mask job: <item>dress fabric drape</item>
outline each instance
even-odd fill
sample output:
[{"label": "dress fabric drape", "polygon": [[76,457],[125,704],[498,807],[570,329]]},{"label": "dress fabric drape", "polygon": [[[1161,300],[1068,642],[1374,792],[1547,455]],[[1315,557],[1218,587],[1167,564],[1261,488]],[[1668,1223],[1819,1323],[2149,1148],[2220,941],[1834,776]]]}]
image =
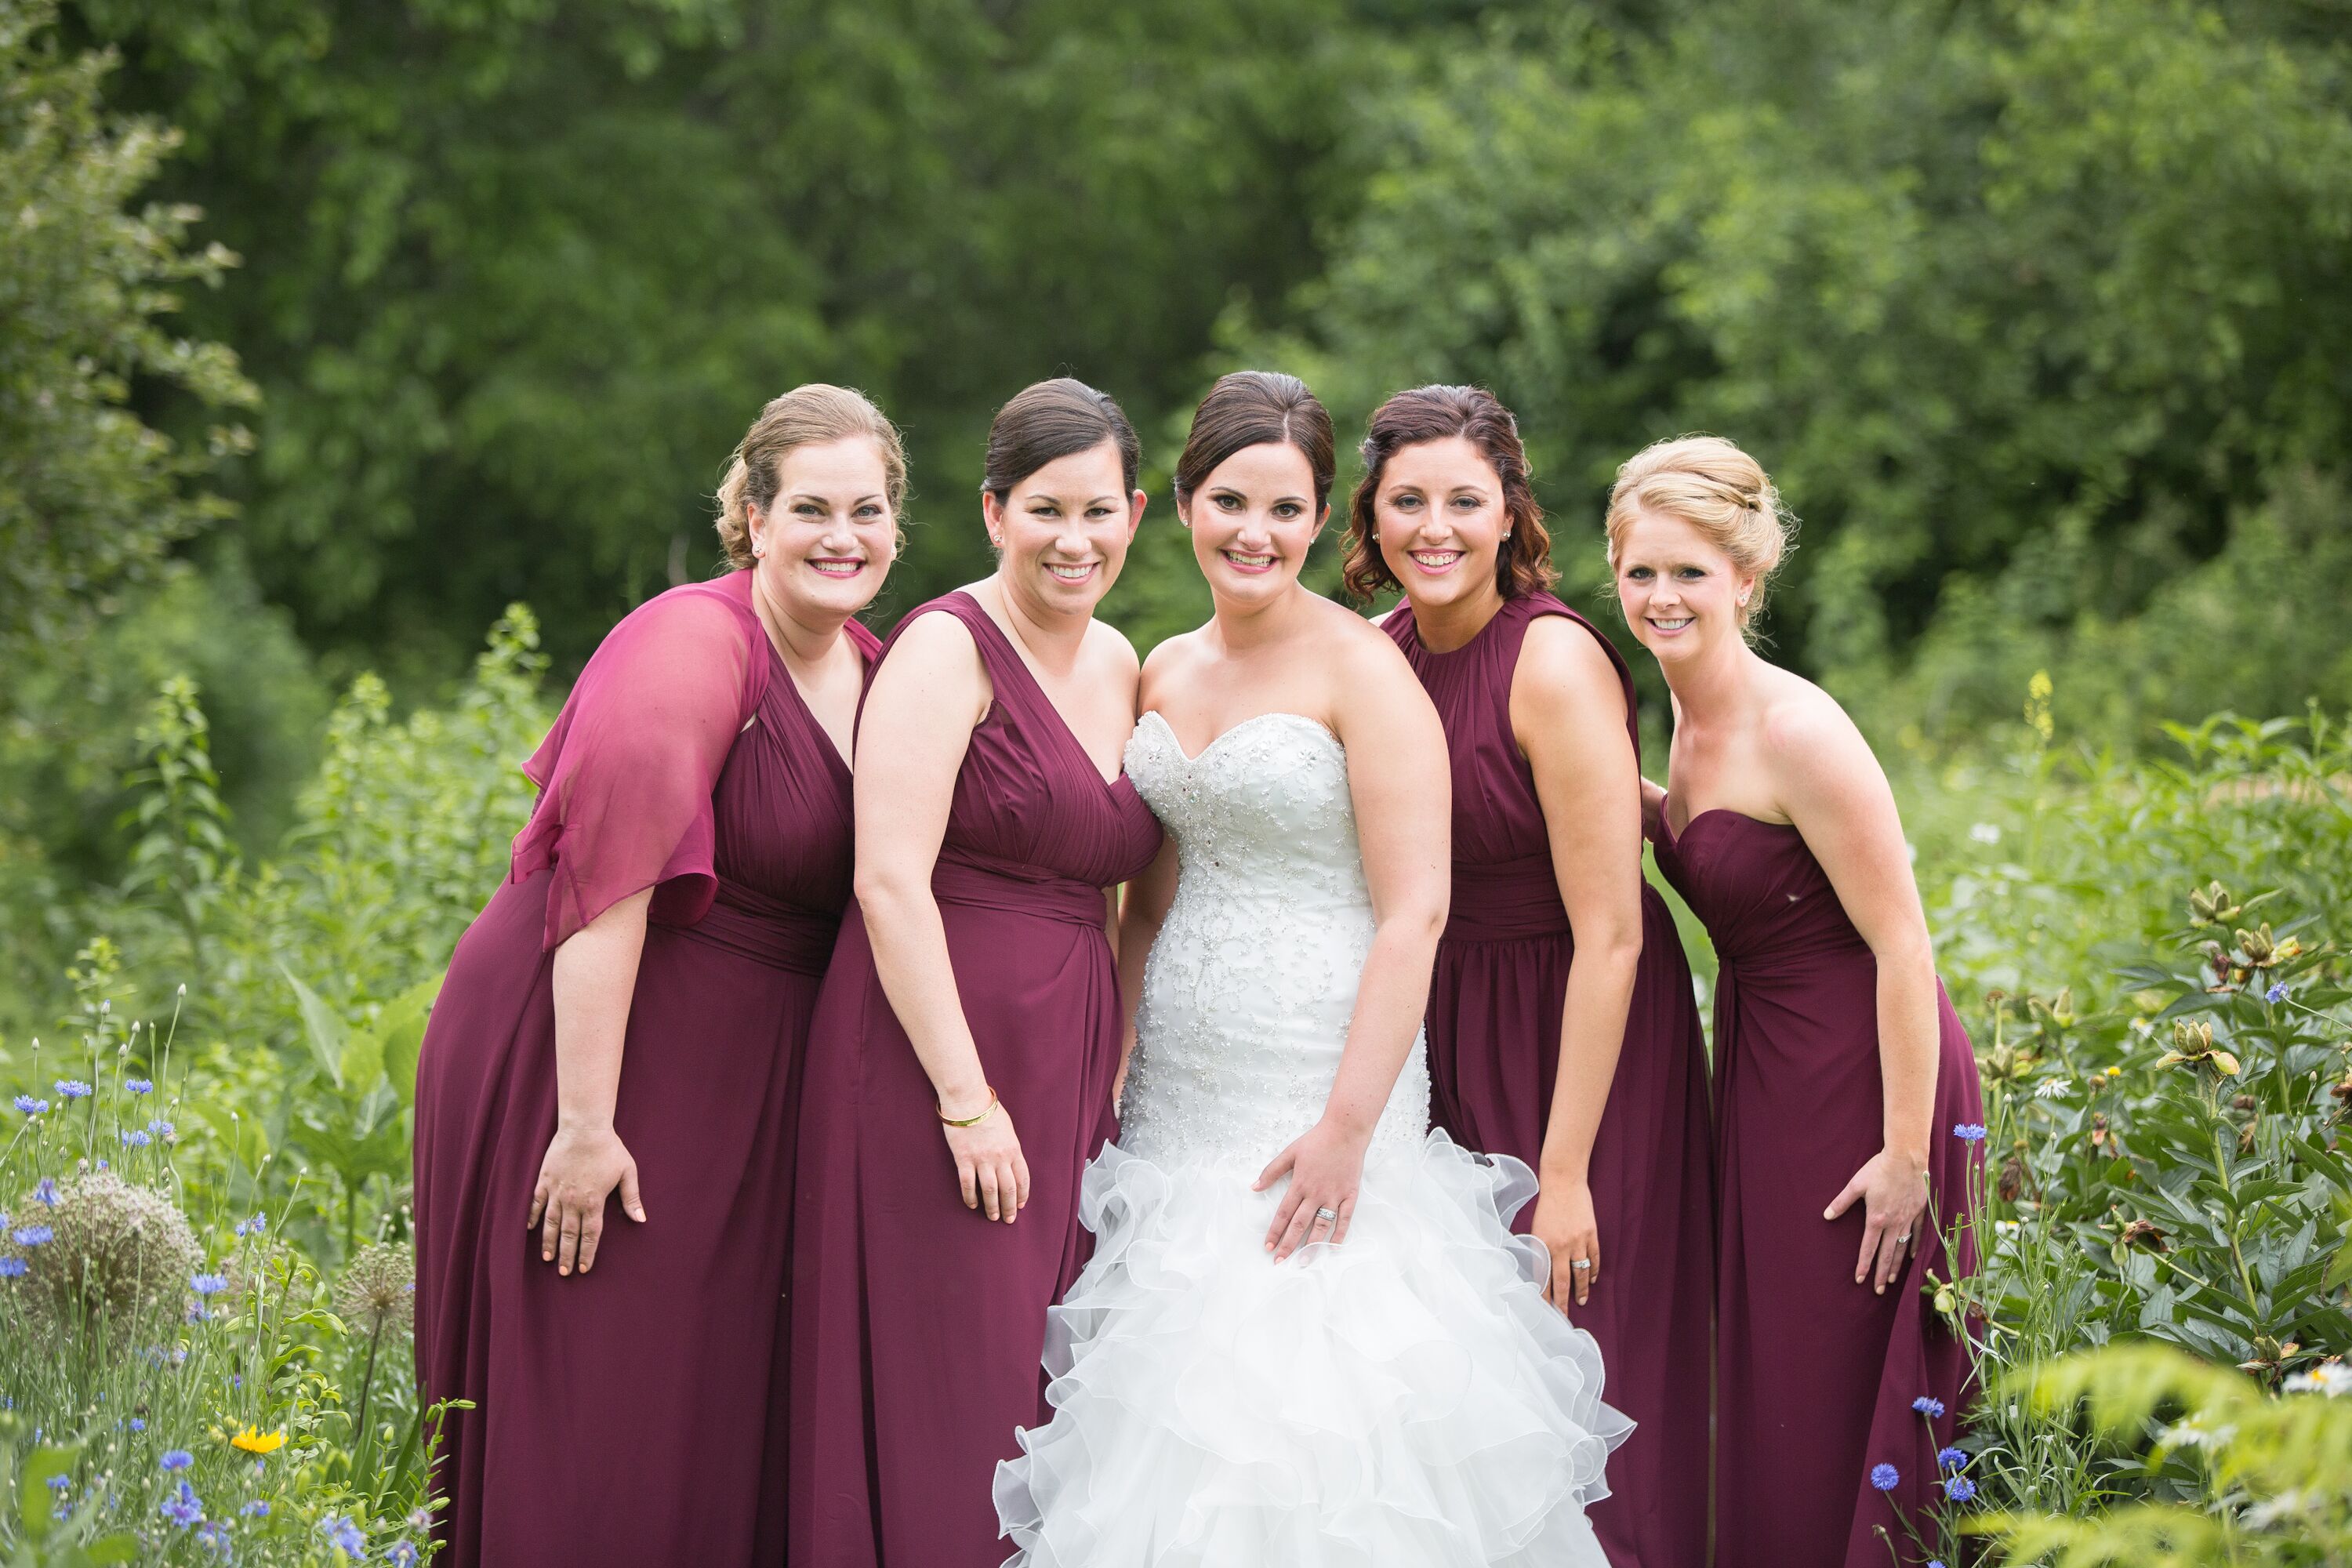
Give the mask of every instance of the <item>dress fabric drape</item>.
[{"label": "dress fabric drape", "polygon": [[[1664,900],[1643,887],[1643,944],[1620,1058],[1589,1165],[1603,1265],[1588,1303],[1569,1314],[1601,1344],[1607,1401],[1636,1424],[1609,1461],[1610,1495],[1589,1513],[1614,1568],[1676,1568],[1703,1562],[1706,1550],[1713,1205],[1706,1050],[1688,965]],[[1575,947],[1530,767],[1513,733],[1509,713],[1511,688],[1528,626],[1551,615],[1575,621],[1601,642],[1622,682],[1636,763],[1640,744],[1630,675],[1607,638],[1550,594],[1510,599],[1469,643],[1441,655],[1422,643],[1408,606],[1384,622],[1435,703],[1447,735],[1453,783],[1454,890],[1450,920],[1438,951],[1427,1017],[1434,1121],[1465,1148],[1508,1154],[1538,1168],[1557,1072],[1567,979]],[[1517,1216],[1521,1231],[1532,1225],[1532,1203]]]},{"label": "dress fabric drape", "polygon": [[959,773],[933,883],[961,1005],[989,1081],[1013,1118],[1032,1177],[1031,1203],[1009,1227],[963,1206],[929,1082],[883,990],[862,915],[849,911],[818,1006],[804,1099],[791,1320],[790,1562],[832,1568],[993,1568],[1007,1556],[990,1489],[996,1465],[1018,1452],[1014,1431],[1045,1419],[1041,1362],[1048,1308],[1077,1277],[1088,1247],[1077,1210],[1082,1170],[1117,1130],[1111,1098],[1122,1029],[1103,891],[1140,871],[1158,851],[1160,827],[1124,774],[1107,784],[996,623],[961,591],[917,608],[898,628],[927,614],[953,614],[970,629],[994,690]]},{"label": "dress fabric drape", "polygon": [[[1967,1342],[1934,1311],[1923,1288],[1973,1272],[1976,1247],[1962,1224],[1978,1157],[1952,1129],[1982,1121],[1979,1080],[1969,1038],[1939,984],[1937,1079],[1930,1141],[1928,1230],[1899,1279],[1882,1295],[1853,1279],[1866,1216],[1860,1202],[1832,1223],[1822,1215],[1847,1182],[1884,1144],[1884,1106],[1876,1011],[1876,963],[1799,830],[1717,808],[1660,833],[1657,863],[1707,927],[1719,956],[1715,1041],[1717,1196],[1717,1568],[1775,1568],[1796,1563],[1865,1568],[1922,1562],[1905,1521],[1924,1527],[1938,1496],[1937,1453],[1957,1432],[1971,1373]],[[1873,1485],[1872,1471],[1885,1464],[1899,1478],[1889,1490]],[[1914,1408],[1921,1399],[1937,1402],[1941,1415]]]},{"label": "dress fabric drape", "polygon": [[[436,1482],[449,1500],[436,1526],[454,1567],[637,1563],[752,1563],[760,1518],[781,1511],[779,1478],[763,1461],[781,1426],[770,1394],[790,1224],[796,1067],[851,879],[850,776],[758,625],[746,573],[665,593],[621,622],[590,662],[528,770],[543,793],[513,852],[510,875],[458,943],[419,1055],[415,1163],[419,1372],[425,1400],[472,1400],[445,1424]],[[635,1225],[613,1200],[594,1269],[561,1279],[524,1225],[558,1105],[552,974],[554,949],[617,900],[655,889],[627,1026],[614,1126],[637,1163],[648,1223]],[[870,658],[877,641],[854,623],[845,631]]]}]

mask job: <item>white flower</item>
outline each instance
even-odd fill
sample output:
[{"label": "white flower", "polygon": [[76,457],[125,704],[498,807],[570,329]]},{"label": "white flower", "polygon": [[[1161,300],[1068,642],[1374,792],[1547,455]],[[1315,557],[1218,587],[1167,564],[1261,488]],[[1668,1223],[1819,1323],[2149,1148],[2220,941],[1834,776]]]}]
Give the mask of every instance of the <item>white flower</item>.
[{"label": "white flower", "polygon": [[2284,1386],[2288,1392],[2322,1394],[2332,1398],[2352,1394],[2352,1370],[2338,1359],[2322,1363],[2306,1373],[2292,1374],[2284,1380]]},{"label": "white flower", "polygon": [[2164,1431],[2159,1440],[2164,1447],[2175,1448],[2222,1448],[2234,1436],[2234,1424],[2212,1429],[2204,1426],[2200,1416],[2193,1415]]},{"label": "white flower", "polygon": [[1971,826],[1969,837],[1975,842],[1990,846],[1999,844],[2002,836],[2000,828],[1996,824],[1980,822]]},{"label": "white flower", "polygon": [[2074,1086],[2071,1078],[2061,1076],[2042,1080],[2035,1089],[2035,1098],[2042,1100],[2055,1099],[2070,1093]]}]

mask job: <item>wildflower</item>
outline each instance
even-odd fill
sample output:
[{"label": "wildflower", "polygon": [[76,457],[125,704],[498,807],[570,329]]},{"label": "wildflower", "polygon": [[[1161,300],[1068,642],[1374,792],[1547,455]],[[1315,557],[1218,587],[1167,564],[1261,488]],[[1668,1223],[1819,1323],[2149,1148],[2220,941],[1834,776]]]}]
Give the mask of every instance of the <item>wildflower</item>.
[{"label": "wildflower", "polygon": [[404,1332],[414,1321],[414,1284],[415,1266],[413,1248],[405,1244],[379,1243],[362,1247],[337,1287],[336,1310],[347,1320],[363,1325],[369,1333]]},{"label": "wildflower", "polygon": [[2189,900],[2193,920],[2196,924],[2221,924],[2234,919],[2241,911],[2241,907],[2223,886],[2215,879],[2206,889],[2190,891]]},{"label": "wildflower", "polygon": [[156,1119],[150,1121],[146,1130],[150,1133],[167,1142],[172,1140],[175,1133],[174,1124],[167,1120]]},{"label": "wildflower", "polygon": [[24,1277],[28,1271],[29,1264],[20,1257],[0,1257],[0,1279],[16,1279]]},{"label": "wildflower", "polygon": [[[55,1245],[28,1258],[33,1300],[40,1314],[54,1324],[69,1324],[103,1312],[121,1318],[152,1310],[177,1315],[186,1300],[184,1282],[205,1260],[184,1215],[167,1195],[109,1173],[90,1172],[69,1178],[62,1187],[48,1183],[34,1195],[48,1204]],[[116,1342],[140,1343],[126,1331]]]},{"label": "wildflower", "polygon": [[321,1521],[321,1530],[331,1544],[354,1560],[365,1555],[365,1533],[350,1517],[331,1515]]},{"label": "wildflower", "polygon": [[54,1208],[59,1201],[59,1191],[53,1177],[43,1177],[37,1182],[33,1194],[36,1200],[47,1206]]},{"label": "wildflower", "polygon": [[1977,1489],[1973,1481],[1964,1475],[1955,1474],[1947,1478],[1943,1484],[1947,1500],[1958,1503],[1967,1502],[1974,1497]]},{"label": "wildflower", "polygon": [[2309,1372],[2292,1374],[2284,1380],[2284,1387],[2289,1392],[2320,1394],[2332,1398],[2352,1394],[2352,1369],[2338,1360],[2328,1360],[2312,1368]]},{"label": "wildflower", "polygon": [[15,1097],[14,1103],[16,1109],[24,1114],[34,1115],[45,1112],[49,1108],[47,1100],[38,1100],[28,1094],[19,1094]]},{"label": "wildflower", "polygon": [[2126,1222],[2119,1235],[2120,1241],[2125,1247],[2141,1247],[2158,1253],[2168,1251],[2167,1231],[2146,1219],[2133,1219]]},{"label": "wildflower", "polygon": [[1954,1126],[1953,1135],[1959,1140],[1970,1143],[1979,1142],[1987,1136],[1987,1129],[1982,1124],[1964,1123]]},{"label": "wildflower", "polygon": [[42,1246],[53,1240],[54,1231],[52,1226],[44,1224],[15,1229],[12,1234],[13,1239],[18,1246],[28,1247]]},{"label": "wildflower", "polygon": [[386,1551],[385,1561],[395,1568],[415,1568],[419,1561],[418,1553],[413,1543],[404,1540],[394,1542]]},{"label": "wildflower", "polygon": [[200,1500],[188,1483],[184,1479],[179,1483],[176,1493],[159,1505],[159,1512],[180,1529],[185,1530],[202,1520],[203,1514]]},{"label": "wildflower", "polygon": [[207,1297],[226,1289],[228,1282],[225,1275],[217,1273],[198,1273],[192,1276],[190,1282],[192,1289],[200,1297]]},{"label": "wildflower", "polygon": [[51,1489],[62,1492],[71,1485],[70,1477],[61,1474],[50,1477],[47,1483]]},{"label": "wildflower", "polygon": [[1945,1415],[1946,1407],[1943,1402],[1931,1396],[1923,1395],[1911,1402],[1913,1410],[1931,1418],[1939,1418]]},{"label": "wildflower", "polygon": [[2035,1088],[2035,1098],[2045,1100],[2060,1098],[2072,1092],[2074,1086],[2072,1079],[2062,1075],[2043,1081]]},{"label": "wildflower", "polygon": [[2264,1000],[2273,1005],[2287,1001],[2290,993],[2286,983],[2282,980],[2274,982],[2264,994]]},{"label": "wildflower", "polygon": [[270,1514],[271,1506],[267,1500],[254,1500],[244,1504],[239,1510],[241,1515],[247,1517],[266,1518]]},{"label": "wildflower", "polygon": [[1965,1468],[1970,1457],[1964,1451],[1955,1447],[1948,1447],[1937,1451],[1937,1459],[1939,1469],[1948,1473],[1956,1472]]},{"label": "wildflower", "polygon": [[2112,1079],[2121,1076],[2122,1067],[2118,1064],[2111,1064],[2105,1070],[2105,1077]]},{"label": "wildflower", "polygon": [[89,1097],[92,1092],[90,1085],[79,1079],[62,1079],[55,1081],[54,1089],[62,1098],[68,1100]]},{"label": "wildflower", "polygon": [[230,1547],[229,1526],[224,1521],[207,1521],[197,1526],[196,1540],[214,1554],[227,1557]]},{"label": "wildflower", "polygon": [[1900,1484],[1900,1473],[1893,1464],[1881,1462],[1874,1466],[1869,1473],[1870,1485],[1883,1492],[1890,1492]]},{"label": "wildflower", "polygon": [[194,1462],[194,1456],[187,1450],[175,1448],[163,1454],[159,1461],[163,1468],[168,1472],[176,1472],[187,1469]]},{"label": "wildflower", "polygon": [[1988,823],[1977,823],[1970,827],[1969,836],[1972,841],[1986,845],[1996,845],[2000,841],[2001,831],[1998,825]]},{"label": "wildflower", "polygon": [[129,1147],[145,1147],[152,1142],[151,1134],[142,1130],[124,1130],[120,1134],[120,1141],[122,1145]]},{"label": "wildflower", "polygon": [[143,1432],[146,1428],[146,1423],[142,1418],[133,1416],[128,1423],[129,1428],[131,1432],[136,1433]]},{"label": "wildflower", "polygon": [[258,1455],[266,1455],[275,1451],[283,1445],[286,1440],[283,1431],[261,1434],[255,1426],[248,1425],[230,1439],[232,1446],[242,1450]]},{"label": "wildflower", "polygon": [[142,1079],[126,1079],[122,1086],[126,1091],[135,1096],[142,1096],[151,1093],[153,1089],[152,1081]]}]

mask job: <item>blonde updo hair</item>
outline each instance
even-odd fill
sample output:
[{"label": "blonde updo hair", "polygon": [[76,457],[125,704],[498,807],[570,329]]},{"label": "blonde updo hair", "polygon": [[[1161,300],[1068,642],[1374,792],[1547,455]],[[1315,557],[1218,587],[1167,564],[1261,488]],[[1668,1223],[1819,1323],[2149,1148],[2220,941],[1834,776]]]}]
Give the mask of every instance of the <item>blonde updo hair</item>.
[{"label": "blonde updo hair", "polygon": [[755,563],[749,531],[749,510],[772,507],[779,488],[781,461],[796,447],[858,437],[870,437],[879,449],[885,471],[887,498],[895,521],[901,518],[907,486],[907,463],[899,432],[874,404],[857,391],[824,384],[804,384],[769,402],[736,448],[717,494],[719,510],[714,524],[730,567],[742,570]]},{"label": "blonde updo hair", "polygon": [[1638,512],[1647,511],[1694,526],[1742,573],[1754,574],[1757,585],[1748,603],[1738,608],[1738,623],[1744,633],[1764,605],[1767,584],[1790,546],[1797,520],[1784,508],[1770,479],[1754,458],[1729,440],[1707,435],[1687,435],[1654,443],[1621,466],[1610,497],[1605,524],[1612,565],[1617,563],[1626,533]]}]

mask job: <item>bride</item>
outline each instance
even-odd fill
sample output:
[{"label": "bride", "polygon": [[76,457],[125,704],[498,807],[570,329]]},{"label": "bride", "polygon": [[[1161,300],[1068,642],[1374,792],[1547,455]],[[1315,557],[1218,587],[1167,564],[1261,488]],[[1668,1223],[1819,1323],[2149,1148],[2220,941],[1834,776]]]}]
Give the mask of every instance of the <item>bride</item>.
[{"label": "bride", "polygon": [[1334,448],[1328,415],[1294,377],[1243,372],[1222,379],[1199,408],[1175,478],[1179,509],[1216,603],[1212,622],[1156,649],[1146,666],[1127,771],[1169,835],[1159,861],[1129,890],[1118,939],[1121,989],[1137,1019],[1119,1139],[1087,1171],[1081,1214],[1097,1238],[1093,1259],[1054,1315],[1045,1358],[1055,1415],[996,1476],[999,1516],[1025,1568],[1281,1564],[1287,1568],[1606,1563],[1582,1510],[1606,1494],[1603,1462],[1630,1424],[1602,1403],[1599,1351],[1544,1298],[1542,1246],[1507,1228],[1534,1190],[1527,1166],[1467,1153],[1428,1127],[1429,1080],[1418,1029],[1449,891],[1447,748],[1435,714],[1393,643],[1368,623],[1297,584],[1298,571],[1327,515]]}]

